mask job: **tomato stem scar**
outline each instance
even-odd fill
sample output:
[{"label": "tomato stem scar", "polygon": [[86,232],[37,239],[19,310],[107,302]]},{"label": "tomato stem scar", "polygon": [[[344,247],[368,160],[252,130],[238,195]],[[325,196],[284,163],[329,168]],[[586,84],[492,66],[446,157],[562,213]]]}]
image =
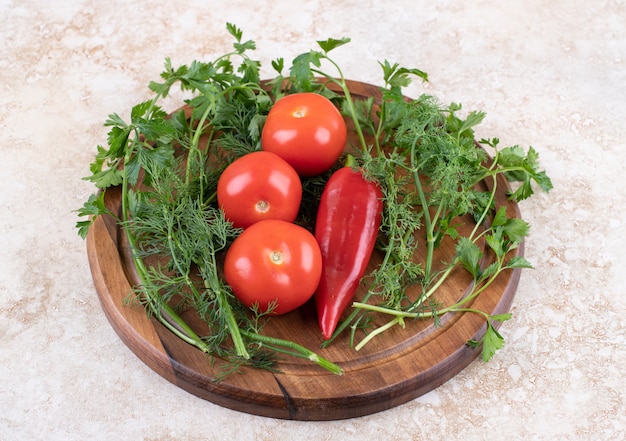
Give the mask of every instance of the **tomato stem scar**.
[{"label": "tomato stem scar", "polygon": [[270,252],[270,258],[271,262],[277,264],[281,264],[283,260],[281,252],[277,250]]},{"label": "tomato stem scar", "polygon": [[270,204],[268,201],[264,200],[260,200],[256,202],[255,207],[257,212],[262,213],[266,213],[268,212],[270,208]]}]

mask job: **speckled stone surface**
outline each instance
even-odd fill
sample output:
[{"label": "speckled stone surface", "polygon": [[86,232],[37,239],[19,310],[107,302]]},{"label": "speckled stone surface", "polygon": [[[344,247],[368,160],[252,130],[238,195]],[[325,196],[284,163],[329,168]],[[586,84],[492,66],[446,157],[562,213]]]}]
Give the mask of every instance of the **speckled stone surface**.
[{"label": "speckled stone surface", "polygon": [[[626,440],[626,265],[624,165],[626,142],[626,6],[623,0],[603,1],[478,0],[473,2],[408,0],[380,1],[181,1],[0,0],[0,359],[0,440],[141,440],[152,441],[332,439],[449,440]],[[131,106],[150,97],[147,83],[159,77],[165,56],[171,57],[175,65],[219,55],[230,49],[231,39],[224,30],[227,20],[238,24],[258,45],[257,55],[269,75],[270,60],[282,55],[286,60],[313,47],[315,39],[350,36],[353,43],[334,52],[348,78],[380,84],[379,60],[386,59],[428,71],[431,83],[413,85],[408,94],[431,93],[445,102],[462,102],[465,109],[484,110],[488,117],[478,130],[478,137],[500,137],[502,145],[534,145],[554,183],[554,191],[521,204],[522,214],[534,226],[526,245],[526,256],[537,268],[524,272],[513,307],[514,317],[500,328],[508,342],[489,364],[476,361],[443,386],[404,405],[370,416],[342,421],[315,423],[275,420],[232,411],[200,399],[163,380],[139,360],[117,337],[100,309],[87,262],[84,242],[75,233],[76,212],[94,188],[80,177],[86,175],[97,144],[107,141],[103,122],[109,113],[128,114]]]}]

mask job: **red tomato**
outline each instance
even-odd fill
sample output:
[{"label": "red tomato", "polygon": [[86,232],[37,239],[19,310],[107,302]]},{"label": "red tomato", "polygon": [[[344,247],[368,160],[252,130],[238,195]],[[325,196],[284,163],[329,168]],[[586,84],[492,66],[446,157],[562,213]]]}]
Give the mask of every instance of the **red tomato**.
[{"label": "red tomato", "polygon": [[231,245],[226,255],[224,265],[224,278],[231,287],[236,297],[245,305],[249,307],[257,304],[260,311],[267,311],[270,304],[277,302],[273,314],[283,314],[291,311],[302,305],[311,298],[320,281],[322,261],[319,245],[313,235],[307,230],[295,224],[278,220],[266,220],[254,224],[240,234]]},{"label": "red tomato", "polygon": [[293,222],[298,213],[302,197],[302,185],[298,174],[289,164],[274,153],[260,151],[247,154],[237,159],[224,170],[218,182],[217,189],[217,196],[218,204],[224,212],[226,217],[237,227],[246,228],[256,222],[267,219],[277,219]]},{"label": "red tomato", "polygon": [[279,99],[270,110],[262,131],[262,149],[277,154],[288,162],[302,176],[310,177],[320,174],[332,167],[343,151],[346,144],[347,130],[345,122],[339,111],[331,101],[321,95],[313,93],[295,93]]}]

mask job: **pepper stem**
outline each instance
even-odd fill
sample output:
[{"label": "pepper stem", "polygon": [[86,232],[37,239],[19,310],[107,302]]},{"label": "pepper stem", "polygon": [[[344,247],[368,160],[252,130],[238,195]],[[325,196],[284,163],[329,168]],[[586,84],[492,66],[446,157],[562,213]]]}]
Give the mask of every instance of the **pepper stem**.
[{"label": "pepper stem", "polygon": [[346,157],[344,165],[346,167],[348,167],[354,168],[358,165],[354,156],[350,154],[349,153]]}]

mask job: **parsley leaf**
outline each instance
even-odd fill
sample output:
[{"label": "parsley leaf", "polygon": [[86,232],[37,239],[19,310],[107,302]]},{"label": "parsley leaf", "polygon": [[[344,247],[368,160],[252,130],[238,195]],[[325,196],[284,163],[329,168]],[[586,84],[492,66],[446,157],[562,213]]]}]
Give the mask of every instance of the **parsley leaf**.
[{"label": "parsley leaf", "polygon": [[346,38],[338,39],[331,38],[321,41],[317,41],[319,47],[323,50],[325,54],[336,48],[344,45],[350,42],[350,38]]},{"label": "parsley leaf", "polygon": [[489,320],[487,322],[487,328],[482,340],[478,341],[474,340],[470,340],[466,343],[471,347],[476,348],[482,344],[482,359],[486,362],[490,360],[498,349],[501,349],[504,345],[505,341],[501,334],[497,331]]},{"label": "parsley leaf", "polygon": [[314,72],[311,66],[317,67],[321,67],[321,61],[324,54],[318,51],[310,51],[297,56],[293,61],[290,71],[290,77],[297,90],[304,91],[313,91],[312,83],[314,78]]},{"label": "parsley leaf", "polygon": [[76,224],[79,236],[84,239],[87,235],[90,227],[97,216],[104,213],[114,215],[106,208],[104,200],[105,193],[102,191],[91,195],[81,208],[77,211],[78,215],[84,217],[88,215],[89,219],[84,221],[78,221]]},{"label": "parsley leaf", "polygon": [[480,267],[480,261],[483,255],[478,246],[467,237],[461,237],[456,245],[456,258],[461,265],[476,279],[479,277],[481,272]]}]

